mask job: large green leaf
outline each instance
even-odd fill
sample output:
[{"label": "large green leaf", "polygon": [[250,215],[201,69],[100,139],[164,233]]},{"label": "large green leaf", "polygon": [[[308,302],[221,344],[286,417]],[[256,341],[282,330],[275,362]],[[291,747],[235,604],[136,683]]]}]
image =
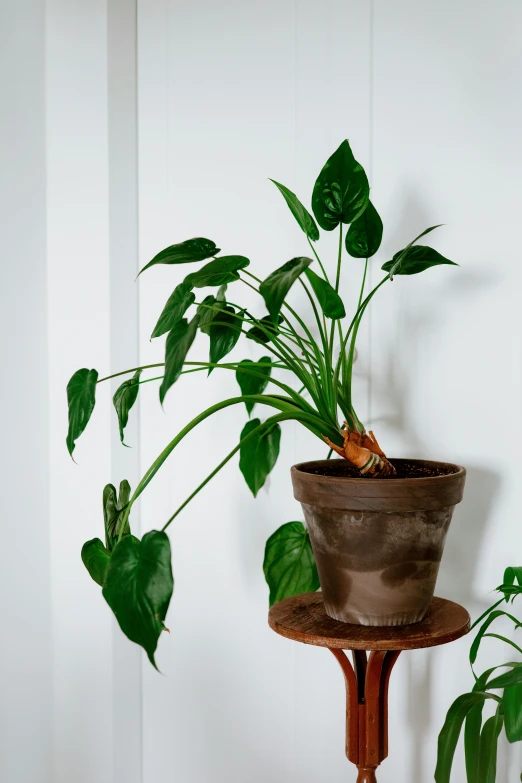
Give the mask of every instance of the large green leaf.
[{"label": "large green leaf", "polygon": [[[456,263],[446,258],[429,246],[416,245],[410,247],[395,254],[392,260],[387,262],[382,266],[382,270],[389,272],[393,272],[393,275],[411,275],[419,273],[434,266],[441,265],[457,265]],[[399,261],[401,254],[403,258]]]},{"label": "large green leaf", "polygon": [[195,295],[192,291],[191,286],[184,282],[176,287],[166,303],[151,336],[151,339],[158,337],[170,331],[182,318],[187,310],[195,301]]},{"label": "large green leaf", "polygon": [[[479,758],[477,750],[480,744],[480,737],[482,725],[482,717],[484,701],[479,701],[468,713],[465,719],[464,736],[465,759],[467,779],[468,783],[478,783],[479,777]],[[472,692],[480,692],[484,691],[489,677],[496,667],[493,667],[484,672],[476,681]]]},{"label": "large green leaf", "polygon": [[[268,383],[271,373],[272,361],[270,356],[264,356],[259,361],[258,367],[251,359],[245,359],[240,362],[236,371],[236,379],[241,390],[242,395],[255,395],[262,394]],[[246,408],[250,417],[250,415],[255,405],[253,401],[245,401]],[[249,369],[256,375],[244,371]],[[260,363],[266,366],[259,366]]]},{"label": "large green leaf", "polygon": [[506,687],[503,694],[505,728],[507,739],[511,743],[522,741],[522,682]]},{"label": "large green leaf", "polygon": [[223,309],[226,303],[218,302],[217,298],[213,295],[207,295],[199,305],[197,309],[197,313],[199,317],[199,323],[198,325],[201,332],[208,334],[211,323],[218,313],[218,309]]},{"label": "large green leaf", "polygon": [[166,248],[159,253],[147,264],[142,269],[139,274],[154,265],[161,264],[180,264],[201,261],[212,257],[219,253],[220,249],[216,247],[214,242],[205,238],[193,238]]},{"label": "large green leaf", "polygon": [[99,538],[95,538],[86,542],[83,546],[81,552],[81,557],[84,564],[92,579],[103,588],[107,569],[110,561],[110,554],[103,543]]},{"label": "large green leaf", "polygon": [[277,320],[277,325],[275,325],[270,316],[265,316],[257,322],[247,333],[245,337],[261,344],[266,344],[271,341],[272,336],[277,336],[278,332],[278,326],[283,322],[283,318],[280,315]]},{"label": "large green leaf", "polygon": [[[268,475],[273,468],[279,455],[281,431],[279,424],[268,419],[258,433],[250,438],[240,449],[240,455],[239,466],[248,486],[255,497],[264,484]],[[251,433],[255,428],[261,425],[260,419],[252,419],[246,424],[241,433],[241,440]]]},{"label": "large green leaf", "polygon": [[498,676],[490,681],[487,686],[488,689],[494,689],[505,688],[522,683],[522,663],[521,663],[514,666],[510,671]]},{"label": "large green leaf", "polygon": [[125,536],[115,547],[106,573],[103,595],[114,613],[121,629],[128,638],[144,648],[151,663],[156,667],[154,656],[160,634],[165,629],[164,622],[173,590],[174,584],[171,565],[171,551],[168,537],[164,532],[152,531],[143,536],[141,541],[133,536]]},{"label": "large green leaf", "polygon": [[243,256],[223,256],[203,266],[198,272],[188,274],[183,282],[193,288],[199,288],[209,286],[221,286],[235,281],[239,279],[238,271],[247,267],[250,263],[249,259]]},{"label": "large green leaf", "polygon": [[306,592],[315,592],[320,586],[319,579],[308,532],[302,523],[298,521],[293,521],[282,525],[270,536],[266,543],[263,567],[266,580],[270,590],[270,606],[284,598]]},{"label": "large green leaf", "polygon": [[[126,480],[121,480],[119,488],[119,494],[117,494],[115,486],[111,484],[105,486],[103,492],[103,504],[104,524],[107,548],[110,552],[116,543],[120,534],[121,524],[124,510],[129,502],[131,492],[130,483]],[[127,520],[123,535],[130,535],[130,530],[129,521]]]},{"label": "large green leaf", "polygon": [[438,747],[437,764],[435,772],[435,779],[436,783],[450,783],[450,779],[451,769],[456,747],[462,727],[463,722],[466,716],[474,706],[484,701],[489,695],[482,693],[467,693],[458,697],[454,702],[448,711],[444,725],[439,735],[438,742]]},{"label": "large green leaf", "polygon": [[326,317],[334,319],[340,319],[344,318],[346,314],[344,305],[339,295],[331,285],[323,278],[319,276],[311,269],[306,269],[305,273],[310,283],[319,303],[323,313]]},{"label": "large green leaf", "polygon": [[76,441],[83,432],[92,414],[95,404],[95,394],[98,372],[94,369],[82,368],[74,373],[67,386],[68,412],[68,431],[66,442],[69,453],[72,457]]},{"label": "large green leaf", "polygon": [[315,241],[319,240],[319,231],[313,218],[308,211],[300,201],[295,194],[283,185],[274,180],[271,180],[280,191],[300,227],[310,240]]},{"label": "large green leaf", "polygon": [[[209,325],[210,348],[209,363],[217,363],[229,353],[235,346],[241,334],[241,329],[242,321],[235,312],[234,308],[230,306],[224,306],[223,308]],[[209,375],[212,369],[213,368],[209,368]]]},{"label": "large green leaf", "polygon": [[199,321],[198,314],[189,322],[184,318],[178,322],[169,333],[166,341],[165,364],[165,374],[159,391],[160,401],[162,405],[167,392],[180,376],[188,352],[195,338]]},{"label": "large green leaf", "polygon": [[479,783],[495,783],[496,777],[497,754],[498,738],[502,728],[503,722],[503,718],[499,707],[494,715],[485,721],[480,737],[479,754]]},{"label": "large green leaf", "polygon": [[268,310],[275,323],[285,298],[293,284],[302,273],[312,262],[311,258],[303,257],[296,257],[287,262],[270,274],[259,286],[259,290],[265,301]]},{"label": "large green leaf", "polygon": [[125,381],[118,387],[113,397],[113,403],[118,417],[120,437],[121,441],[124,445],[124,430],[128,422],[128,415],[130,410],[137,400],[139,389],[139,381],[142,370],[138,369],[132,378]]},{"label": "large green leaf", "polygon": [[358,258],[371,258],[378,250],[382,241],[383,227],[382,221],[371,201],[369,201],[367,206],[363,213],[351,224],[346,235],[345,244],[347,252],[353,257]]},{"label": "large green leaf", "polygon": [[319,175],[314,186],[312,198],[312,209],[316,219],[322,229],[329,231],[334,229],[341,223],[345,224],[354,222],[366,208],[369,198],[369,184],[363,168],[355,159],[346,139],[328,160]]}]

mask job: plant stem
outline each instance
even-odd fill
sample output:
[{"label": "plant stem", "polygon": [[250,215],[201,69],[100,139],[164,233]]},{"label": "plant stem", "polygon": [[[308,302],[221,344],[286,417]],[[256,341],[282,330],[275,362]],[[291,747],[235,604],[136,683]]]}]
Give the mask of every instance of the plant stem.
[{"label": "plant stem", "polygon": [[97,380],[97,384],[119,376],[135,372],[141,370],[158,367],[165,366],[165,362],[161,363],[158,363],[136,367],[123,371],[105,377]]},{"label": "plant stem", "polygon": [[307,235],[307,239],[311,249],[319,265],[324,277],[327,282],[329,282],[329,279],[326,272],[324,267],[310,239]]}]

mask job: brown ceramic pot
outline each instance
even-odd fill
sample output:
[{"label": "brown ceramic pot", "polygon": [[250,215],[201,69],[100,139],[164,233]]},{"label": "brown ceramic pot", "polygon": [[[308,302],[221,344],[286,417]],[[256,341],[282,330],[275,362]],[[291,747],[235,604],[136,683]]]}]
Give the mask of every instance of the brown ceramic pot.
[{"label": "brown ceramic pot", "polygon": [[302,505],[318,569],[327,615],[343,622],[374,626],[404,625],[420,621],[426,616],[432,599],[447,532],[455,505],[462,500],[466,472],[464,468],[453,464],[415,460],[391,460],[399,470],[406,464],[444,472],[440,475],[416,478],[356,478],[327,474],[338,472],[341,460],[324,460],[297,464],[291,470],[294,496]]}]

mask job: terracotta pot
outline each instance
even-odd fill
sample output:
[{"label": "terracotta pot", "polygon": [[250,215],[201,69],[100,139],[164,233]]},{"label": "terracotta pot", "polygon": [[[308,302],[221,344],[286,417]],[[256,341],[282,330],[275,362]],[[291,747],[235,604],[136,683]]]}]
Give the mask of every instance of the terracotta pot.
[{"label": "terracotta pot", "polygon": [[447,463],[399,459],[391,461],[399,470],[404,464],[445,471],[445,474],[428,477],[387,479],[355,478],[339,475],[321,475],[329,472],[338,473],[340,464],[346,465],[344,460],[326,460],[297,464],[291,470],[294,496],[302,505],[318,569],[327,614],[334,619],[349,623],[378,626],[405,625],[420,621],[426,616],[433,596],[446,536],[455,505],[462,500],[466,472],[464,468]]}]

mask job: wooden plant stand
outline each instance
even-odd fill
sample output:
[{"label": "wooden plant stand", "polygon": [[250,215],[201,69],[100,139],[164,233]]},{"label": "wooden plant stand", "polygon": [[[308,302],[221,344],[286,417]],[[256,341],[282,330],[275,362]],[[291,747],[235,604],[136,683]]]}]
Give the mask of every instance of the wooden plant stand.
[{"label": "wooden plant stand", "polygon": [[[434,597],[427,619],[409,626],[371,627],[337,622],[326,615],[321,592],[303,594],[286,599],[273,606],[269,613],[269,625],[276,633],[299,642],[328,648],[341,665],[346,683],[346,755],[358,768],[357,783],[376,783],[375,769],[388,756],[388,686],[392,669],[401,651],[437,646],[456,640],[469,631],[470,619],[467,611],[457,603]],[[344,651],[352,650],[353,666]]]}]

